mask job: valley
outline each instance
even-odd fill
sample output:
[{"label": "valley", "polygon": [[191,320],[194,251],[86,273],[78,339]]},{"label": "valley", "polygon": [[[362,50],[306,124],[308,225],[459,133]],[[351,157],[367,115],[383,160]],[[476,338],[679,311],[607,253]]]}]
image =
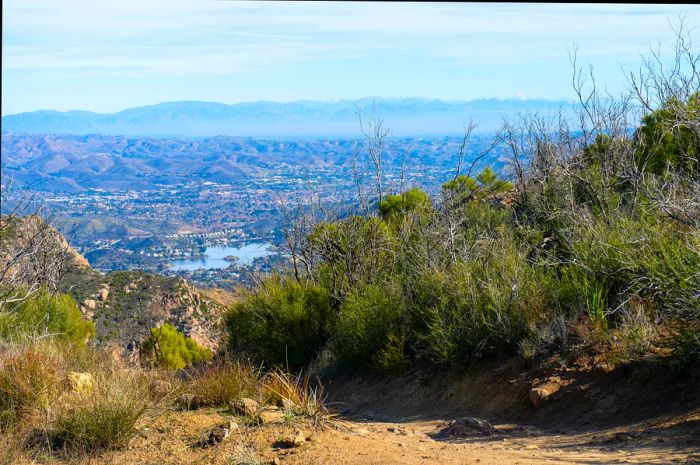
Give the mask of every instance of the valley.
[{"label": "valley", "polygon": [[[319,139],[262,140],[221,136],[209,138],[133,138],[99,135],[42,135],[2,132],[3,178],[12,180],[12,187],[3,206],[4,213],[28,198],[42,207],[46,218],[52,218],[60,230],[96,270],[104,272],[127,269],[139,269],[188,278],[199,285],[231,287],[235,283],[246,282],[250,272],[266,272],[282,262],[283,227],[296,208],[307,210],[319,204],[342,215],[352,206],[357,194],[357,174],[365,184],[371,168],[367,153],[367,139]],[[388,138],[385,143],[384,165],[387,188],[393,190],[420,185],[435,194],[442,183],[455,175],[462,137],[424,138]],[[217,245],[238,246],[262,241],[273,243],[275,253],[251,263],[234,265],[231,269],[178,269],[170,265],[177,260],[203,258],[204,248]],[[466,160],[488,147],[491,138],[473,137]],[[504,167],[503,153],[496,150],[481,161],[497,169]]]}]

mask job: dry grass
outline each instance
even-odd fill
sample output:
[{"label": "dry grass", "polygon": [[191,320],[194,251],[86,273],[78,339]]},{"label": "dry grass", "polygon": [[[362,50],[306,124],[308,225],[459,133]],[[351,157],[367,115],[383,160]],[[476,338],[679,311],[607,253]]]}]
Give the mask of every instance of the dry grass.
[{"label": "dry grass", "polygon": [[[90,348],[45,340],[11,347],[0,353],[0,415],[4,450],[22,451],[51,456],[57,453],[72,456],[124,447],[135,434],[136,425],[153,406],[148,377],[142,370],[127,369],[104,353]],[[67,377],[73,372],[81,373],[91,379],[91,386],[82,392],[73,391]]]},{"label": "dry grass", "polygon": [[224,361],[208,367],[193,370],[182,389],[185,393],[189,394],[192,402],[192,407],[226,407],[233,401],[244,397],[257,398],[260,391],[260,382],[261,376],[259,370],[252,365],[237,361]]},{"label": "dry grass", "polygon": [[332,419],[333,415],[328,410],[325,405],[325,398],[323,387],[320,383],[313,385],[308,374],[296,376],[279,370],[274,370],[267,374],[263,382],[264,387],[276,403],[284,407],[286,416],[290,414],[303,417],[308,420],[316,427],[323,428],[327,426]]}]

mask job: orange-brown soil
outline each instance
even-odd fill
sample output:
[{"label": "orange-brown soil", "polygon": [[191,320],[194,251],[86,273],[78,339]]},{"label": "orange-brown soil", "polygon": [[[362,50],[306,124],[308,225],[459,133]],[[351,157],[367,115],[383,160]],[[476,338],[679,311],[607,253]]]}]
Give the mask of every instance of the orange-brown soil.
[{"label": "orange-brown soil", "polygon": [[[303,421],[288,427],[281,423],[246,428],[241,419],[235,419],[241,427],[222,443],[208,448],[197,446],[198,440],[212,428],[230,420],[231,416],[223,410],[205,409],[187,412],[167,410],[140,425],[139,433],[126,450],[67,460],[72,463],[130,465],[170,464],[225,465],[274,463],[296,465],[325,464],[339,465],[400,464],[602,464],[625,463],[649,464],[700,463],[700,391],[697,378],[675,378],[663,364],[644,364],[608,371],[583,367],[567,368],[556,358],[529,371],[514,361],[499,365],[483,366],[459,376],[413,373],[394,378],[366,376],[339,377],[327,385],[330,405],[337,415],[327,428],[318,431]],[[467,415],[488,420],[496,429],[490,434],[445,435],[450,421]],[[531,388],[542,383],[556,384],[557,390],[536,409],[527,395]],[[309,438],[299,446],[289,447],[283,440],[295,431],[300,428]],[[259,461],[244,461],[242,451],[246,446]]]}]

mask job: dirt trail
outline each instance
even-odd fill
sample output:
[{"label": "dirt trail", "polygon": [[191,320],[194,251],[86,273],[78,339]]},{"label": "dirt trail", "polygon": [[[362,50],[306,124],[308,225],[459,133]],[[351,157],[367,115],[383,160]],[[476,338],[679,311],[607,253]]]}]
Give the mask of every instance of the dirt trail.
[{"label": "dirt trail", "polygon": [[[140,425],[139,433],[127,449],[69,463],[132,465],[248,465],[280,464],[299,465],[474,464],[536,465],[543,464],[700,464],[700,392],[698,378],[676,379],[661,365],[647,364],[611,371],[571,369],[557,363],[545,364],[528,371],[517,363],[509,362],[457,375],[408,373],[400,377],[370,376],[337,377],[326,386],[331,408],[338,414],[327,429],[318,431],[301,422],[288,426],[281,423],[246,428],[240,418],[235,419],[240,426],[223,443],[204,449],[196,444],[211,429],[232,419],[224,410],[205,409],[187,412],[167,410]],[[532,387],[557,379],[558,390],[537,409],[527,397]],[[297,447],[286,447],[284,439],[304,433]],[[467,416],[478,417],[491,423],[470,422],[451,424]],[[456,426],[475,423],[483,429],[470,430]]]},{"label": "dirt trail", "polygon": [[280,445],[283,438],[294,431],[294,427],[271,425],[241,429],[221,444],[205,449],[195,445],[203,431],[230,419],[226,414],[211,409],[189,412],[168,412],[142,428],[141,433],[126,450],[103,455],[80,463],[132,465],[178,464],[183,465],[234,465],[240,463],[241,447],[248,446],[255,450],[260,462],[296,465],[329,464],[335,465],[436,464],[523,464],[597,464],[630,463],[645,464],[700,463],[700,411],[669,421],[662,420],[631,425],[623,430],[618,428],[586,433],[564,434],[506,424],[494,425],[499,432],[488,437],[479,436],[444,439],[438,438],[448,422],[435,420],[408,419],[398,422],[339,418],[331,428],[318,432],[308,427],[298,426],[311,437],[300,446],[289,448]]}]

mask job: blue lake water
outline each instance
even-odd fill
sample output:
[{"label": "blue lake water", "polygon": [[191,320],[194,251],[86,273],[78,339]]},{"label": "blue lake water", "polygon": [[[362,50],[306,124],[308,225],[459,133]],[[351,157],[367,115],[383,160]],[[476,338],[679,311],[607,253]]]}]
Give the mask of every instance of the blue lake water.
[{"label": "blue lake water", "polygon": [[192,271],[200,269],[219,269],[226,268],[234,263],[224,259],[228,256],[234,256],[238,257],[237,263],[243,265],[251,264],[255,258],[271,255],[273,253],[267,248],[271,245],[268,243],[252,243],[237,247],[230,247],[222,246],[208,247],[205,252],[207,256],[201,259],[174,260],[170,263],[174,266],[170,270],[179,271]]}]

